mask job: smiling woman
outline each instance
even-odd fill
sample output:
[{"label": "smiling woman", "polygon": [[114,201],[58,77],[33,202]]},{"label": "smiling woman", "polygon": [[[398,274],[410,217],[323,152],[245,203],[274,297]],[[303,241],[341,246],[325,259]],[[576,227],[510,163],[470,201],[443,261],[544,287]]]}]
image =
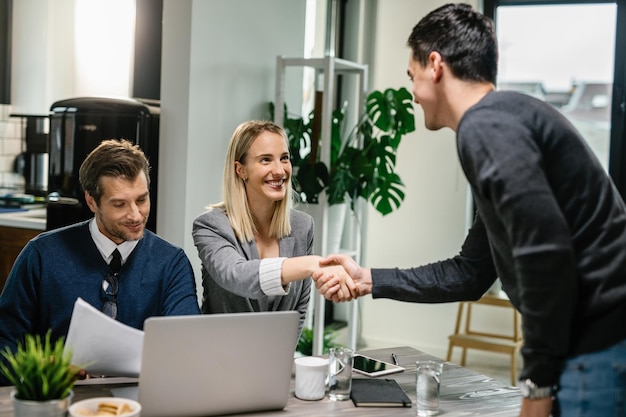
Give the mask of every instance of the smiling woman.
[{"label": "smiling woman", "polygon": [[[313,255],[313,219],[308,214],[292,209],[291,166],[286,132],[273,122],[249,121],[239,125],[232,136],[228,147],[224,169],[223,188],[223,202],[210,206],[209,210],[195,219],[193,226],[193,237],[202,265],[202,277],[204,290],[202,308],[203,313],[226,313],[264,311],[295,310],[300,313],[300,331],[303,325],[309,301],[312,273],[320,269],[319,256]],[[341,267],[327,267],[337,274],[345,273]],[[299,335],[293,335],[296,341]]]}]

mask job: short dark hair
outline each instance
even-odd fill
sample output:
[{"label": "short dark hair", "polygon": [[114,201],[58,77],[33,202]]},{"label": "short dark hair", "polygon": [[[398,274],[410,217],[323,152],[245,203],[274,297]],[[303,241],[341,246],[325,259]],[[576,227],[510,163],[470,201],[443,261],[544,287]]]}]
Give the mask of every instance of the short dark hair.
[{"label": "short dark hair", "polygon": [[450,68],[454,76],[465,81],[475,81],[496,83],[498,54],[496,37],[492,20],[476,11],[469,5],[464,3],[454,4],[449,3],[437,8],[421,19],[413,29],[406,44],[411,48],[413,59],[425,67],[431,52],[436,51],[441,55],[444,61]]},{"label": "short dark hair", "polygon": [[150,182],[150,167],[149,162],[145,155],[138,145],[133,145],[130,141],[123,139],[110,139],[102,141],[93,151],[92,150],[83,162],[79,170],[79,180],[82,187],[96,202],[99,205],[103,190],[100,183],[100,178],[104,176],[111,177],[122,177],[130,180],[135,179],[140,172],[144,172],[149,188]]}]

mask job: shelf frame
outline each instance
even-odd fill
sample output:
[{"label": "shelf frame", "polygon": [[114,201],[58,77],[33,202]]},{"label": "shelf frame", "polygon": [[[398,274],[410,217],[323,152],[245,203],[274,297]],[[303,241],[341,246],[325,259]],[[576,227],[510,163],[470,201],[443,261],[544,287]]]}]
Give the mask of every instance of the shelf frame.
[{"label": "shelf frame", "polygon": [[[285,75],[287,67],[307,67],[315,69],[316,77],[320,73],[324,74],[323,89],[321,137],[320,145],[321,161],[330,167],[330,143],[332,123],[333,102],[336,88],[335,77],[340,74],[353,75],[358,77],[357,92],[358,114],[359,118],[365,110],[368,80],[368,66],[332,56],[327,56],[320,58],[304,58],[277,56],[276,67],[276,84],[274,114],[274,122],[282,127],[285,118],[284,111]],[[312,291],[311,298],[313,302],[313,355],[321,355],[323,351],[323,346],[325,307],[324,297],[316,291]],[[358,339],[358,319],[359,299],[350,302],[348,326],[348,346],[356,350]],[[356,232],[353,255],[356,262],[362,264],[362,237],[364,233],[366,208],[359,200],[356,205],[361,220],[356,229],[362,229]],[[321,256],[328,256],[328,204],[324,204],[322,212],[322,227]]]}]

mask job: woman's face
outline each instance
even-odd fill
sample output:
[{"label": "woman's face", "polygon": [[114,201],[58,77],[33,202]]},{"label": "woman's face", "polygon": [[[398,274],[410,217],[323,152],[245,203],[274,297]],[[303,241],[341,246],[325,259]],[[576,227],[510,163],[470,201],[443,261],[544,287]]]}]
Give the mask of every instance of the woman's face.
[{"label": "woman's face", "polygon": [[254,140],[248,151],[244,164],[235,161],[236,171],[240,178],[245,180],[247,197],[250,204],[274,202],[285,198],[292,170],[288,149],[282,136],[272,132],[265,131]]}]

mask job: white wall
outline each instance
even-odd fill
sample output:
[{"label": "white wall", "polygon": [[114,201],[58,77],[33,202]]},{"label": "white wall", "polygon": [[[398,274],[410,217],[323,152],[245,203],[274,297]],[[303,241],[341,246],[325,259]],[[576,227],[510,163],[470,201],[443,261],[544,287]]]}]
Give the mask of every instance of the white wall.
[{"label": "white wall", "polygon": [[134,0],[21,0],[13,2],[12,65],[11,99],[12,113],[46,115],[54,101],[79,96],[113,96],[128,97],[130,90],[130,60],[133,48],[134,18]]},{"label": "white wall", "polygon": [[[465,233],[466,182],[458,162],[453,132],[448,129],[434,132],[424,129],[422,109],[415,105],[416,131],[404,138],[398,153],[398,172],[406,185],[406,198],[400,209],[385,217],[370,208],[369,215],[367,244],[365,256],[367,267],[411,267],[446,258],[459,252]],[[368,297],[361,300],[363,342],[372,347],[408,345],[442,356],[447,346],[447,336],[453,331],[457,304],[416,304],[385,300],[376,300]],[[411,86],[406,74],[409,52],[406,41],[414,25],[428,12],[445,2],[441,1],[386,0],[377,2],[375,28],[371,45],[372,89],[378,89],[406,87],[410,92]]]},{"label": "white wall", "polygon": [[[365,251],[365,264],[370,267],[408,267],[417,266],[454,256],[459,252],[467,230],[467,183],[459,164],[455,142],[455,133],[448,129],[435,132],[425,130],[421,108],[415,105],[416,131],[404,138],[398,153],[398,172],[406,185],[406,197],[401,209],[385,217],[370,208],[368,215],[367,245]],[[370,347],[397,346],[408,345],[441,357],[445,357],[448,344],[448,337],[454,330],[458,303],[434,304],[415,304],[367,297],[361,300],[361,342]],[[369,61],[372,90],[404,86],[410,90],[411,85],[406,74],[409,52],[406,41],[414,25],[427,13],[446,2],[439,0],[417,1],[407,0],[386,0],[376,2],[371,26],[364,31],[372,38],[364,44],[369,50],[361,54]],[[494,315],[492,309],[476,309],[472,322],[476,329],[509,333],[513,316]],[[507,356],[473,351],[472,358],[507,362]],[[459,359],[459,352],[455,352],[453,359]]]},{"label": "white wall", "polygon": [[[244,121],[255,118],[267,118],[266,103],[274,100],[276,55],[299,56],[304,55],[305,0],[164,0],[163,53],[162,57],[160,164],[158,223],[157,228],[163,237],[184,248],[194,267],[199,288],[201,292],[200,262],[191,237],[193,219],[203,211],[206,205],[220,201],[222,174],[227,144],[236,126]],[[302,84],[297,84],[287,91],[296,91]]]},{"label": "white wall", "polygon": [[[14,2],[13,7],[11,93],[12,110],[16,113],[46,115],[50,104],[48,92],[47,74],[51,71],[53,55],[49,49],[47,38],[53,25],[50,21],[49,15],[51,13],[49,1],[37,0],[27,0],[20,2]],[[58,8],[69,10],[73,8],[73,2],[61,1]],[[64,27],[73,27],[72,18],[63,19]],[[64,49],[58,53],[64,54],[68,50]],[[68,49],[73,50],[71,42]]]}]

